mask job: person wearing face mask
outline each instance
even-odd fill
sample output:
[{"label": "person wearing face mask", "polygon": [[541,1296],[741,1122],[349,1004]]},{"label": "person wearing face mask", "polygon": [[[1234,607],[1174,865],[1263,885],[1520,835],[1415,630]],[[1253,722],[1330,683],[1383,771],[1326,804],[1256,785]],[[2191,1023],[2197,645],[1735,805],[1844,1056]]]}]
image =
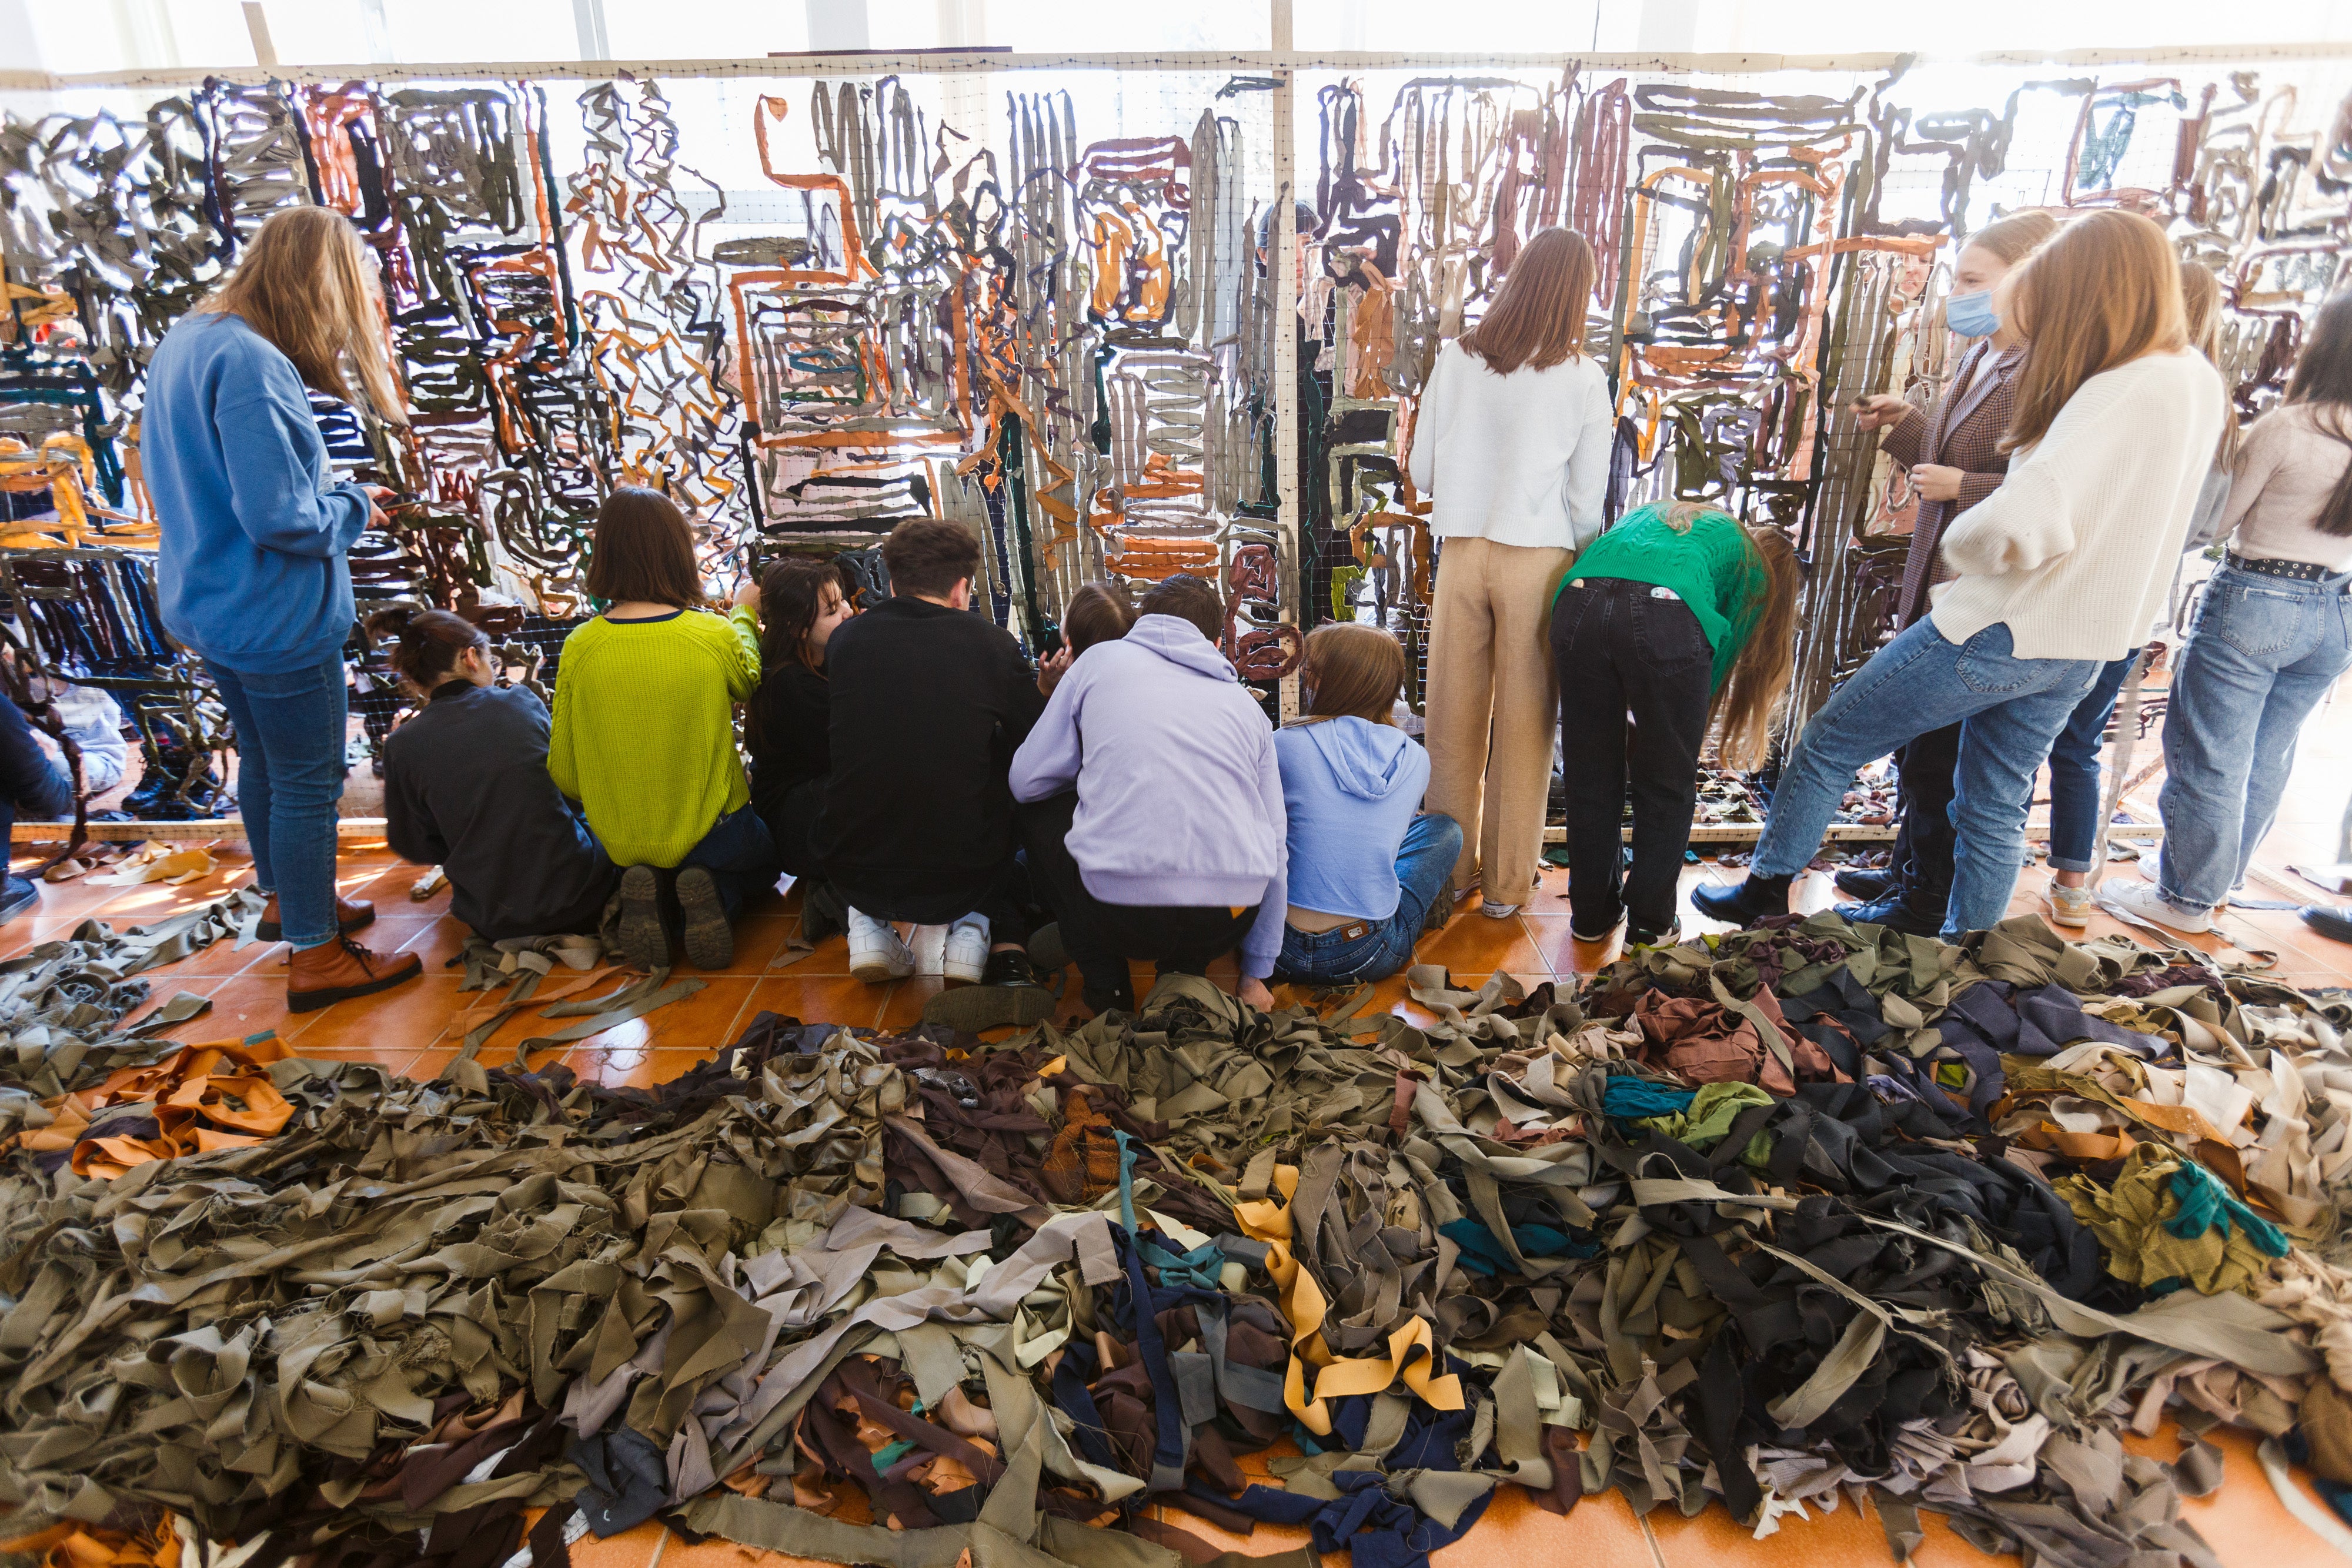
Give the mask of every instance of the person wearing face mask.
[{"label": "person wearing face mask", "polygon": [[[1927,612],[1929,588],[1954,575],[1941,559],[1940,542],[1955,520],[1999,487],[2010,464],[1999,443],[2011,420],[2015,385],[2026,361],[2023,343],[2003,329],[1992,307],[1992,291],[2015,266],[2056,232],[2056,222],[2044,213],[2024,213],[2000,219],[1974,235],[1957,256],[1945,324],[1971,343],[1962,355],[1946,396],[1926,410],[1895,393],[1866,398],[1857,411],[1861,427],[1881,431],[1881,450],[1908,470],[1918,506],[1896,607],[1896,629],[1907,628]],[[1941,925],[1954,873],[1955,831],[1950,820],[1961,727],[1956,723],[1920,736],[1896,750],[1899,810],[1897,836],[1886,870],[1839,872],[1838,889],[1864,901],[1842,912],[1851,920],[1880,923],[1917,935],[1934,936]]]}]

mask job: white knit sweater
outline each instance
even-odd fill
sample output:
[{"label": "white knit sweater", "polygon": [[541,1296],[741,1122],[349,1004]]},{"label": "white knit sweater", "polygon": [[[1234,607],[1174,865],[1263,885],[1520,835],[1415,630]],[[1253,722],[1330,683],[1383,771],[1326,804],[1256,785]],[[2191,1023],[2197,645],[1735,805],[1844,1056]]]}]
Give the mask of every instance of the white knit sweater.
[{"label": "white knit sweater", "polygon": [[1433,532],[1441,538],[1470,536],[1509,546],[1578,549],[1601,533],[1614,420],[1605,371],[1587,354],[1547,369],[1522,368],[1504,376],[1450,340],[1443,344],[1420,401],[1408,462],[1414,488],[1433,498]]},{"label": "white knit sweater", "polygon": [[2014,455],[2000,488],[1957,519],[1941,542],[1942,559],[1960,575],[1933,591],[1932,620],[1944,638],[1958,643],[1996,622],[2009,625],[2015,657],[2115,660],[2138,645],[2162,612],[2201,486],[2210,466],[2221,429],[2223,394],[2219,374],[2200,353],[2186,351],[2146,356],[2088,379],[2062,409],[2041,441]]}]

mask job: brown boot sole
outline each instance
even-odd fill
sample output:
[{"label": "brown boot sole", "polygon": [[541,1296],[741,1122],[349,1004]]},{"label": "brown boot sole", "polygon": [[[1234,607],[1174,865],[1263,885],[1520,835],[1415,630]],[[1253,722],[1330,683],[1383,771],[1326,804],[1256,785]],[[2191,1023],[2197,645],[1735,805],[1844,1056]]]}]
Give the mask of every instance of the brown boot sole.
[{"label": "brown boot sole", "polygon": [[658,878],[652,866],[634,865],[625,870],[620,887],[621,903],[616,936],[622,958],[632,966],[650,971],[669,967],[668,939],[661,918]]},{"label": "brown boot sole", "polygon": [[723,968],[733,960],[732,933],[722,901],[709,872],[700,867],[688,867],[678,873],[676,888],[683,921],[681,940],[688,961],[705,971]]},{"label": "brown boot sole", "polygon": [[[262,942],[280,942],[284,940],[281,922],[263,920],[257,923],[255,933],[256,940]],[[377,915],[372,904],[362,917],[348,925],[338,922],[341,936],[348,936],[373,924]]]},{"label": "brown boot sole", "polygon": [[289,988],[287,1005],[289,1012],[300,1013],[322,1009],[341,1001],[380,992],[421,975],[421,960],[413,953],[383,973],[360,985],[297,992]]}]

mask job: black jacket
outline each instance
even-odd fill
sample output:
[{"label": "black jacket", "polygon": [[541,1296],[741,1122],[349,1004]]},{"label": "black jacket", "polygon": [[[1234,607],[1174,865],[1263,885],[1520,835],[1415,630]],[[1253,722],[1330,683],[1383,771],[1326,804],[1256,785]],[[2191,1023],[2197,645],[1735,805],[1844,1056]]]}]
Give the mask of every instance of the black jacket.
[{"label": "black jacket", "polygon": [[1006,863],[1013,853],[1013,802],[1007,782],[1010,759],[1043,710],[1044,699],[1016,640],[983,616],[908,597],[895,597],[841,625],[830,638],[826,657],[830,698],[830,775],[814,840],[814,852],[835,881],[856,886],[866,873],[955,880]]},{"label": "black jacket", "polygon": [[478,688],[460,681],[440,686],[425,707],[390,735],[383,748],[387,839],[394,851],[408,862],[443,866],[452,885],[451,913],[485,940],[593,930],[618,873],[576,810],[563,799],[547,772],[550,717],[541,700],[525,688]]},{"label": "black jacket", "polygon": [[827,677],[795,660],[766,670],[749,706],[753,723],[747,727],[758,737],[752,747],[751,800],[764,817],[793,786],[830,773],[831,693]]}]

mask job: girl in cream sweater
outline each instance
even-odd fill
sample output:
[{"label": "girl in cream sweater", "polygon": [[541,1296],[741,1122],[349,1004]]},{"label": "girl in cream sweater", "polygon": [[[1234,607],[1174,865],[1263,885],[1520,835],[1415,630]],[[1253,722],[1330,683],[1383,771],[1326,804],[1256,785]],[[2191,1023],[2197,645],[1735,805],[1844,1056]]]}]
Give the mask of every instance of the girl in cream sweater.
[{"label": "girl in cream sweater", "polygon": [[1919,733],[1965,719],[1955,800],[1956,873],[1943,935],[1989,927],[2005,916],[2020,870],[2031,786],[2056,735],[2105,664],[2135,647],[2160,609],[2223,421],[2219,373],[2187,344],[2177,261],[2161,228],[2144,217],[2110,209],[2079,217],[2004,280],[1994,303],[2031,347],[2006,444],[2013,455],[2004,485],[1955,524],[1942,541],[1945,562],[1960,575],[1935,590],[1931,614],[1894,638],[1814,716],[1788,758],[1750,873],[1738,889],[1693,894],[1702,914],[1743,924],[1786,910],[1790,878],[1811,860],[1856,769]]}]

